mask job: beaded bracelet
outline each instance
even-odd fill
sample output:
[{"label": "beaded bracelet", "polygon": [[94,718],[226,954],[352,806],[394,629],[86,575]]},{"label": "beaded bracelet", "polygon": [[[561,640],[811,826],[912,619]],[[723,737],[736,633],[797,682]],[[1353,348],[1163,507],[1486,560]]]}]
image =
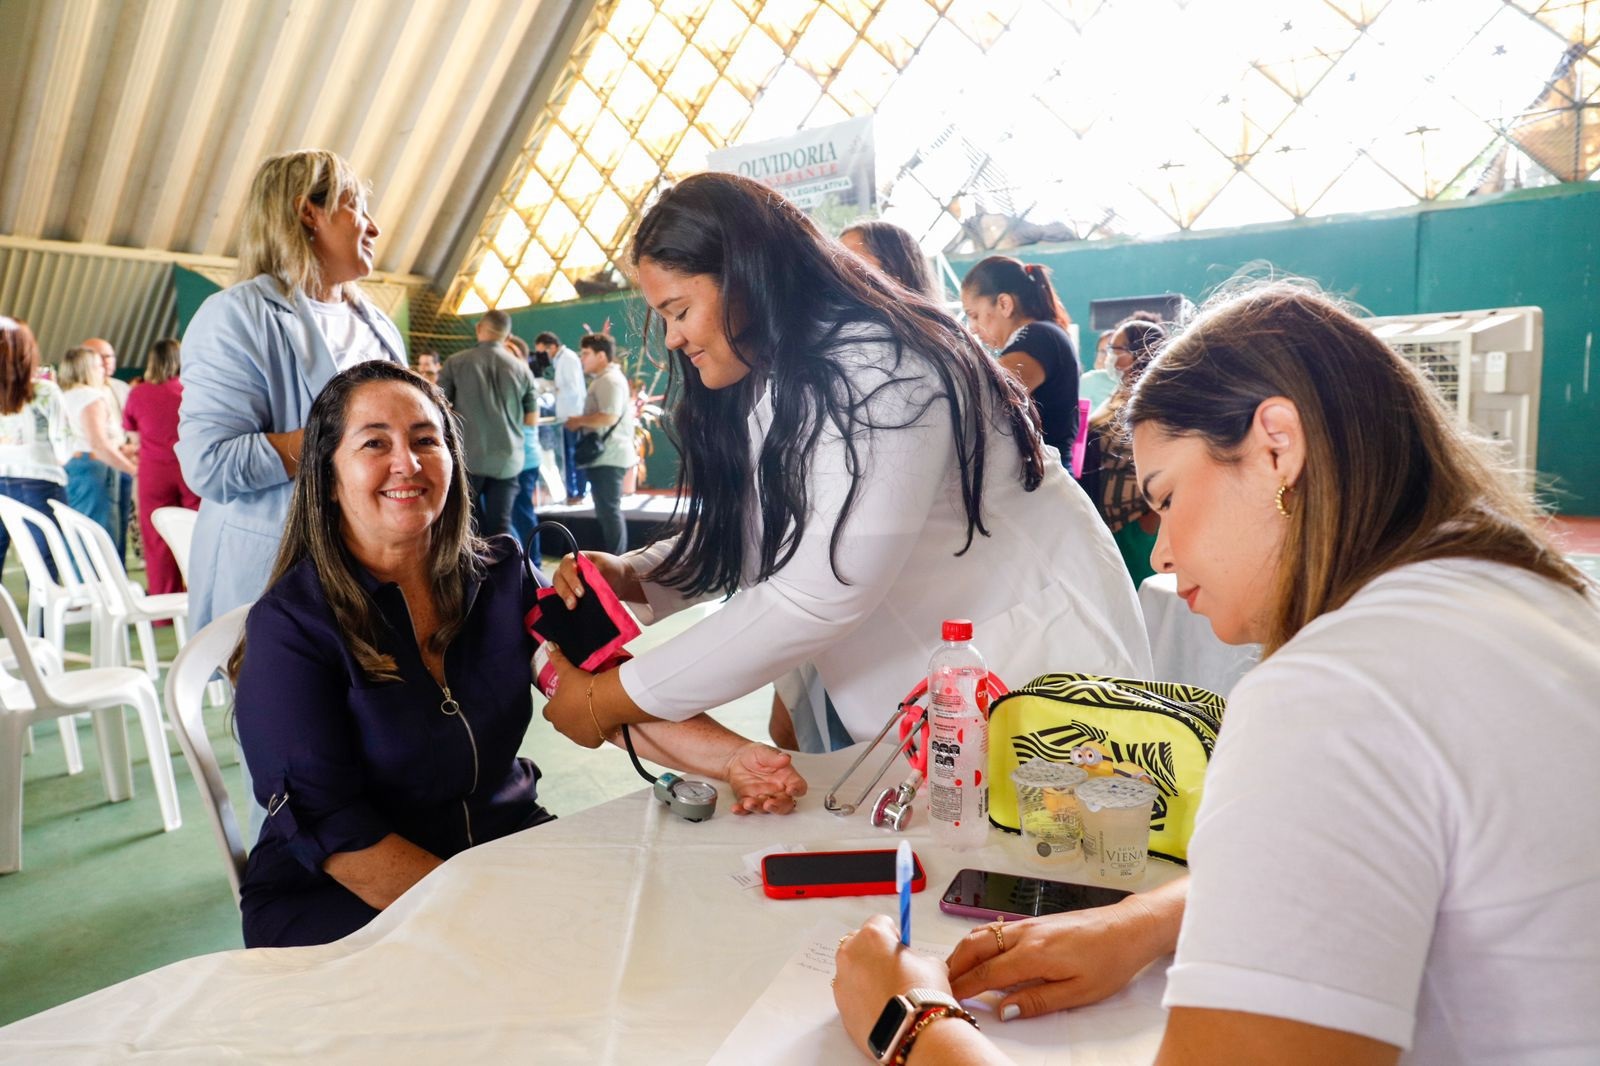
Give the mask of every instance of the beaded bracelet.
[{"label": "beaded bracelet", "polygon": [[922,1030],[934,1022],[946,1017],[957,1017],[969,1023],[975,1028],[980,1028],[976,1019],[972,1014],[963,1008],[942,1005],[929,1008],[923,1011],[914,1025],[907,1034],[891,1061],[892,1066],[905,1066],[914,1043]]}]

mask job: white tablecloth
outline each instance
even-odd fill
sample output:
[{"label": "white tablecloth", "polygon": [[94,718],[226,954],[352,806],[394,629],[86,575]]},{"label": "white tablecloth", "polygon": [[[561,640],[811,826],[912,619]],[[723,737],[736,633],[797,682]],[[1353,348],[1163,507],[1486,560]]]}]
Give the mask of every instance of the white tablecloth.
[{"label": "white tablecloth", "polygon": [[[897,836],[872,829],[864,812],[843,820],[822,810],[822,796],[857,750],[797,758],[812,787],[797,813],[787,817],[734,817],[724,788],[715,818],[693,825],[668,815],[646,790],[464,853],[434,871],[368,927],[335,944],[311,948],[238,950],[181,961],[0,1029],[0,1060],[34,1064],[140,1060],[165,1063],[456,1063],[502,1061],[585,1064],[706,1062],[821,918],[856,923],[895,906],[889,897],[776,901],[730,880],[743,855],[779,842],[805,844],[809,850],[894,846]],[[1070,1015],[1072,1066],[1152,1061],[1164,1019],[1159,1000],[1166,965],[1159,963],[1116,998]],[[936,848],[926,834],[925,799],[919,796],[911,838],[928,873],[927,890],[914,897],[914,933],[919,942],[954,943],[973,923],[940,913],[937,899],[962,866],[1025,872],[998,831],[984,850],[962,854]],[[1155,885],[1179,873],[1176,867],[1152,861],[1146,883]]]},{"label": "white tablecloth", "polygon": [[1225,644],[1215,636],[1207,619],[1190,611],[1188,606],[1177,594],[1176,577],[1170,574],[1157,574],[1146,579],[1140,586],[1139,598],[1150,640],[1156,680],[1198,685],[1226,697],[1235,685],[1259,659],[1259,645],[1233,646]]}]

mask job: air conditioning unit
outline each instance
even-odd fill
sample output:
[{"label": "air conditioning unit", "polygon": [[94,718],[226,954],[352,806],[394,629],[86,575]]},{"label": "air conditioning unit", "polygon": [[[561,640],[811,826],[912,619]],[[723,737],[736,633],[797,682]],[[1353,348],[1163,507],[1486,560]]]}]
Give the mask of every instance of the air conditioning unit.
[{"label": "air conditioning unit", "polygon": [[1500,444],[1507,461],[1526,473],[1530,490],[1537,463],[1537,435],[1543,348],[1542,309],[1535,307],[1512,308],[1369,318],[1365,321],[1375,334],[1399,354],[1424,372],[1462,423]]}]

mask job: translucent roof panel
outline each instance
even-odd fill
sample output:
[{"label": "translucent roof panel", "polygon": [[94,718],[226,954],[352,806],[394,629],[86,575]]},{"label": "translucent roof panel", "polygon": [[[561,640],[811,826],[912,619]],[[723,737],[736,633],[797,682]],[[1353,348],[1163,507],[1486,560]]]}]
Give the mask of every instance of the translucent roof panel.
[{"label": "translucent roof panel", "polygon": [[1600,0],[1286,0],[1254,6],[1223,0],[599,0],[575,50],[448,299],[459,310],[570,298],[624,284],[618,262],[641,214],[660,187],[704,167],[710,151],[874,114],[879,212],[912,231],[930,252],[985,252],[1035,241],[1147,235],[1365,210],[1557,182],[1594,180],[1600,161]]}]

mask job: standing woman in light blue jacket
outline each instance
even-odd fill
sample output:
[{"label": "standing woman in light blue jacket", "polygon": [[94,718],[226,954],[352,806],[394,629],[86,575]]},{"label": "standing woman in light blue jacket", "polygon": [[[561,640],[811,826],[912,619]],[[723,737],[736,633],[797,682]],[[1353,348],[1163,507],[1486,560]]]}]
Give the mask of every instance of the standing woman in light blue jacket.
[{"label": "standing woman in light blue jacket", "polygon": [[406,364],[402,339],[392,321],[364,299],[355,282],[371,273],[378,226],[367,213],[366,187],[343,158],[326,150],[301,150],[266,159],[251,184],[241,240],[238,282],[204,301],[184,336],[184,387],[176,451],[185,480],[203,500],[190,554],[190,617],[196,629],[231,609],[256,600],[265,589],[284,526],[300,453],[302,426],[317,395],[338,371],[372,358]]}]

